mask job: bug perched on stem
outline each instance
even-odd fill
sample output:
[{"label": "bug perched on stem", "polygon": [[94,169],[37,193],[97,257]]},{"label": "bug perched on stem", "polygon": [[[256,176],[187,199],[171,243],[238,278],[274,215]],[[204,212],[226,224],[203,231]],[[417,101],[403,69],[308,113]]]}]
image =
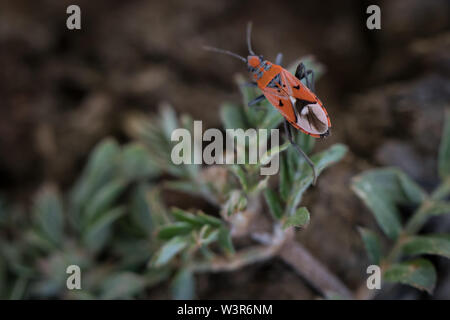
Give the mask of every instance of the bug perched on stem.
[{"label": "bug perched on stem", "polygon": [[[204,46],[204,49],[232,56],[246,63],[249,71],[252,75],[254,82],[250,82],[249,85],[257,87],[262,91],[262,94],[249,102],[248,106],[253,106],[266,99],[282,114],[285,119],[284,124],[285,132],[290,142],[311,167],[313,172],[313,185],[316,181],[316,168],[311,160],[294,140],[291,130],[288,124],[308,135],[318,138],[322,138],[328,136],[330,132],[331,123],[327,112],[322,103],[314,93],[314,74],[312,70],[307,70],[304,64],[300,63],[296,69],[295,76],[281,66],[282,54],[278,54],[276,59],[275,64],[263,59],[262,55],[256,55],[253,51],[251,45],[251,30],[252,26],[250,22],[247,27],[247,43],[249,54],[246,58],[230,51],[212,47]],[[306,86],[300,81],[305,79]]]}]

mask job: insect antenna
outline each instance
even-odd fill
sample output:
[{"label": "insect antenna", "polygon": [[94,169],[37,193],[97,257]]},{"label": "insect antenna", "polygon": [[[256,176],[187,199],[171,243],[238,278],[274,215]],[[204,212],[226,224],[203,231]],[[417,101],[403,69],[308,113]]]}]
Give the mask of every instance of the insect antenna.
[{"label": "insect antenna", "polygon": [[230,51],[213,47],[207,46],[203,46],[203,49],[210,51],[216,52],[229,55],[236,58],[241,60],[245,62],[247,62],[247,59],[237,54]]},{"label": "insect antenna", "polygon": [[249,22],[247,26],[247,42],[249,53],[252,55],[256,55],[253,51],[251,45],[251,36],[252,26],[252,22]]}]

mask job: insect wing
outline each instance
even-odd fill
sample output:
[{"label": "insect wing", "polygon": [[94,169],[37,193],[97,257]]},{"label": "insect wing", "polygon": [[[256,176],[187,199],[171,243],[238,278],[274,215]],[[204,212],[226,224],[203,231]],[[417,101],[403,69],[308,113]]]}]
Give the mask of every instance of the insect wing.
[{"label": "insect wing", "polygon": [[292,103],[287,95],[275,88],[270,88],[266,87],[263,91],[263,93],[269,102],[275,107],[279,110],[279,111],[289,122],[294,123],[296,122],[296,115]]},{"label": "insect wing", "polygon": [[327,123],[328,127],[331,127],[331,122],[327,112],[325,108],[321,102],[314,93],[309,90],[306,86],[301,83],[301,81],[289,72],[287,70],[283,69],[281,73],[281,78],[284,84],[286,84],[285,89],[287,93],[295,98],[306,102],[310,102],[312,104],[319,104],[323,111],[327,119]]},{"label": "insect wing", "polygon": [[285,69],[282,69],[281,73],[281,77],[282,83],[286,85],[286,87],[283,87],[287,94],[301,100],[309,102],[314,103],[316,102],[317,98],[306,86],[301,83],[301,81]]}]

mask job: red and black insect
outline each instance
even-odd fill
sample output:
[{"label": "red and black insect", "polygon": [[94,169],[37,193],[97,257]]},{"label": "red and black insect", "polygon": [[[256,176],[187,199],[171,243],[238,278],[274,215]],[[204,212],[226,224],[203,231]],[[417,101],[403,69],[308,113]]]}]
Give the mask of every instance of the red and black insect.
[{"label": "red and black insect", "polygon": [[[207,50],[213,51],[230,55],[243,61],[246,63],[254,81],[248,84],[259,88],[264,93],[248,103],[250,107],[266,99],[282,114],[285,119],[284,125],[286,134],[289,140],[312,168],[313,172],[313,185],[316,180],[316,172],[314,164],[294,140],[288,124],[289,123],[295,128],[307,134],[316,138],[322,138],[329,135],[331,124],[330,119],[326,110],[322,103],[314,93],[314,74],[312,70],[307,70],[304,64],[300,63],[296,69],[295,76],[281,66],[282,54],[278,54],[275,64],[263,59],[261,55],[259,56],[254,53],[251,46],[251,24],[249,23],[247,29],[247,42],[249,54],[246,58],[230,51],[211,47],[203,47]],[[300,81],[305,79],[306,86]]]}]

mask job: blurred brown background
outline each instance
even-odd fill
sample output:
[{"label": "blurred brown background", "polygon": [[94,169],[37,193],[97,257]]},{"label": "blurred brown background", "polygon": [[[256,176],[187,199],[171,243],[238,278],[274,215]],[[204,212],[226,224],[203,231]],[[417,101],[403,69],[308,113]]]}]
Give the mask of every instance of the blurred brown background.
[{"label": "blurred brown background", "polygon": [[[400,0],[375,2],[381,6],[382,30],[368,30],[366,9],[373,1],[216,1],[192,0],[180,1],[0,1],[0,192],[11,201],[28,203],[36,189],[45,181],[55,181],[63,190],[72,184],[93,145],[108,134],[126,140],[121,121],[131,109],[152,113],[162,101],[167,101],[178,111],[205,121],[206,126],[220,127],[218,107],[224,100],[241,101],[232,77],[238,72],[245,73],[246,69],[237,60],[203,51],[200,46],[207,44],[246,54],[245,27],[248,21],[253,21],[253,49],[272,61],[278,52],[283,52],[285,64],[311,53],[327,67],[327,73],[316,85],[316,91],[326,106],[333,122],[332,136],[316,145],[319,149],[336,142],[346,143],[351,151],[344,161],[326,173],[305,200],[313,215],[311,226],[298,238],[354,290],[363,280],[367,262],[355,226],[366,225],[375,226],[372,217],[348,187],[351,177],[367,168],[384,165],[399,166],[429,190],[437,184],[436,165],[437,148],[442,128],[443,110],[450,105],[450,3],[445,0]],[[312,298],[311,290],[283,264],[273,261],[228,274],[201,276],[199,280],[199,298]],[[437,259],[440,279],[435,298],[450,298],[449,263]],[[80,5],[82,13],[82,30],[72,32],[66,28],[66,9],[69,4]],[[392,297],[418,297],[418,291],[404,289]],[[428,229],[449,228],[449,220],[439,226],[431,224]]]}]

